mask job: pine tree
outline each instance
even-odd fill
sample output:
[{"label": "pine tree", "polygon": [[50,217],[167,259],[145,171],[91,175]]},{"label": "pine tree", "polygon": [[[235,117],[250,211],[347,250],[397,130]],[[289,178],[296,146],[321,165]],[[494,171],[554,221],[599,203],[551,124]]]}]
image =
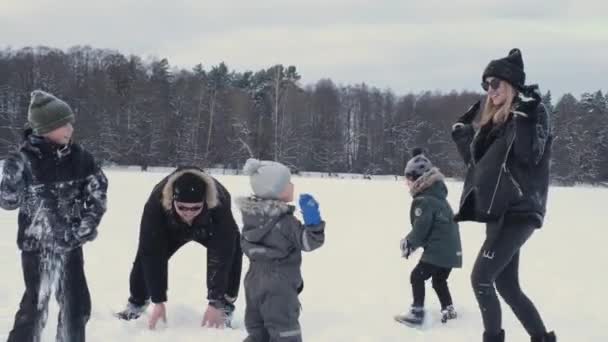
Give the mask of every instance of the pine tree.
[{"label": "pine tree", "polygon": [[578,114],[579,106],[577,99],[570,94],[566,94],[557,102],[552,119],[553,125],[553,136],[554,136],[552,152],[553,159],[552,172],[553,178],[563,184],[572,184],[577,181],[581,181],[581,174],[582,170],[580,166],[582,138],[580,132],[583,128]]}]

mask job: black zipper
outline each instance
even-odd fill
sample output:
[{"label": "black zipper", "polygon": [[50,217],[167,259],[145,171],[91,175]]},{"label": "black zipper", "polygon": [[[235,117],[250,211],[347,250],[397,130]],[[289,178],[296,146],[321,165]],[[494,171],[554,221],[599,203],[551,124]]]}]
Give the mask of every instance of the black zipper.
[{"label": "black zipper", "polygon": [[475,149],[472,147],[476,146],[474,144],[476,140],[476,139],[480,133],[480,130],[477,130],[474,135],[470,145],[469,146],[469,152],[471,156],[470,158],[470,162],[473,166],[474,165],[476,164],[475,157]]},{"label": "black zipper", "polygon": [[471,193],[475,190],[475,186],[472,186],[471,188],[465,195],[462,199],[463,204],[464,203]]},{"label": "black zipper", "polygon": [[506,172],[510,179],[517,189],[518,193],[520,197],[523,196],[523,191],[520,185],[509,170],[508,169],[505,163],[503,166],[505,172],[505,174]]},{"label": "black zipper", "polygon": [[503,174],[503,170],[508,173],[508,174],[513,181],[515,185],[520,193],[520,195],[523,194],[519,185],[513,178],[508,170],[506,165],[510,152],[517,136],[517,132],[514,128],[514,134],[506,153],[502,164],[501,171],[499,174],[491,200],[490,205],[487,211],[489,215],[494,204],[499,185]]}]

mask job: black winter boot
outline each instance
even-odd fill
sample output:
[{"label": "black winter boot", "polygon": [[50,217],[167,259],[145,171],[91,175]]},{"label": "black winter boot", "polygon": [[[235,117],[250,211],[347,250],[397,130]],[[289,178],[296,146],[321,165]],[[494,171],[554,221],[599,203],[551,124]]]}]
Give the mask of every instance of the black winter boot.
[{"label": "black winter boot", "polygon": [[502,331],[497,335],[489,334],[486,332],[483,333],[483,342],[504,342],[505,338],[505,335],[504,330],[500,330]]},{"label": "black winter boot", "polygon": [[549,332],[542,335],[536,336],[532,336],[531,338],[531,342],[556,342],[556,337],[554,333],[555,332]]}]

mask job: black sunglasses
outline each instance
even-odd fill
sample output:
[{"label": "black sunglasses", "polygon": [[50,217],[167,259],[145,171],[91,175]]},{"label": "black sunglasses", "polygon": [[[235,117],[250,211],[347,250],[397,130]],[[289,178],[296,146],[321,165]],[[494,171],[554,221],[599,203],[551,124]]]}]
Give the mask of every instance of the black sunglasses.
[{"label": "black sunglasses", "polygon": [[202,206],[200,206],[188,207],[180,205],[176,205],[176,208],[180,211],[188,211],[195,212],[200,210],[204,207]]},{"label": "black sunglasses", "polygon": [[491,87],[493,90],[497,90],[500,86],[501,82],[501,80],[497,78],[494,78],[490,81],[484,80],[481,84],[482,88],[487,92]]}]

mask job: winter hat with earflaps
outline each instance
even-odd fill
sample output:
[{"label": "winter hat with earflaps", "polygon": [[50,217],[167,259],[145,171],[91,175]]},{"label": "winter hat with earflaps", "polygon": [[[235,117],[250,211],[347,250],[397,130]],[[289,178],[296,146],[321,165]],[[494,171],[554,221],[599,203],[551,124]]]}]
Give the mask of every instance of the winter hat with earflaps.
[{"label": "winter hat with earflaps", "polygon": [[482,82],[486,80],[489,77],[495,77],[506,81],[519,90],[521,90],[525,83],[526,76],[524,70],[524,65],[522,55],[520,49],[514,48],[509,52],[508,56],[500,59],[492,60],[485,69],[482,75]]},{"label": "winter hat with earflaps", "polygon": [[427,172],[431,170],[433,166],[431,162],[424,154],[423,149],[419,148],[414,148],[412,152],[412,157],[407,163],[404,172],[405,177],[410,180],[414,181]]},{"label": "winter hat with earflaps", "polygon": [[243,172],[250,177],[250,183],[255,196],[266,199],[278,199],[285,190],[289,184],[291,179],[291,174],[289,168],[280,163],[272,161],[261,161],[256,159],[250,158],[246,162],[243,168]]},{"label": "winter hat with earflaps", "polygon": [[69,123],[73,123],[75,119],[74,113],[68,104],[51,94],[41,90],[36,90],[31,93],[31,100],[28,111],[28,122],[33,131],[34,134],[41,135],[48,133]]}]

